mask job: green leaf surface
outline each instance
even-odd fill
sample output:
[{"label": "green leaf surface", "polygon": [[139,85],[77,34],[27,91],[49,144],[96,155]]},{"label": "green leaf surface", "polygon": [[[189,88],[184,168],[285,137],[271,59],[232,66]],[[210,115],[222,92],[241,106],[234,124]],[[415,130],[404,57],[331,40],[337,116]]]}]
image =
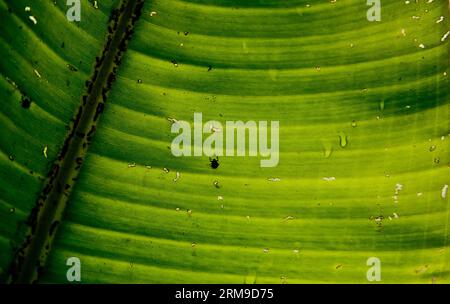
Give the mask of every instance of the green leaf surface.
[{"label": "green leaf surface", "polygon": [[[83,283],[367,283],[367,259],[377,256],[382,264],[382,283],[450,283],[449,200],[442,191],[450,182],[450,126],[449,45],[445,35],[450,29],[448,4],[446,0],[409,1],[382,0],[382,21],[368,22],[366,1],[241,0],[146,0],[91,143],[39,281],[45,283],[67,283],[68,257],[80,258]],[[62,147],[68,127],[85,91],[85,81],[91,78],[96,57],[102,52],[110,14],[120,1],[99,1],[97,10],[91,1],[82,1],[81,22],[67,22],[65,1],[0,1],[0,129],[0,279],[7,280],[15,252],[26,236],[27,220],[45,184],[45,179]],[[220,157],[218,169],[212,169],[208,157],[173,157],[170,148],[173,137],[170,119],[193,121],[194,112],[203,112],[203,121],[280,121],[280,163],[274,168],[260,168],[261,157]],[[37,24],[33,24],[28,15],[36,16]],[[28,109],[23,99],[32,100]]]}]

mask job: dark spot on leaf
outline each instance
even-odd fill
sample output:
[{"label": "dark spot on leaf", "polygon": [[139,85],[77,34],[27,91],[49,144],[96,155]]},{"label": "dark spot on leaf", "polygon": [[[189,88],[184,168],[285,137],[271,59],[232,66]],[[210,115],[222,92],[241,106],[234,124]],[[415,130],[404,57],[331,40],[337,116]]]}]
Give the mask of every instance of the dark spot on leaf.
[{"label": "dark spot on leaf", "polygon": [[210,157],[210,165],[212,169],[217,169],[219,166],[219,162],[218,162],[219,160],[217,156],[216,158],[212,158],[212,160]]},{"label": "dark spot on leaf", "polygon": [[29,98],[24,96],[23,98],[22,96],[21,105],[22,107],[26,109],[30,108],[31,103],[31,99]]}]

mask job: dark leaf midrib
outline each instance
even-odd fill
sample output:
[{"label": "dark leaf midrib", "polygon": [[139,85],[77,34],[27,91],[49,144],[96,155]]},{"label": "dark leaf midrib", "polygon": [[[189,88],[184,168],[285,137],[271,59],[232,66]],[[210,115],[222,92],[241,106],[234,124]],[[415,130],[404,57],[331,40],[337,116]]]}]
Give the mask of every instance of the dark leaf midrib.
[{"label": "dark leaf midrib", "polygon": [[129,40],[133,32],[133,28],[140,15],[145,0],[121,0],[117,8],[112,11],[104,47],[100,57],[96,58],[93,72],[90,79],[86,81],[86,92],[82,97],[81,103],[76,111],[75,115],[70,124],[70,128],[58,156],[49,173],[40,194],[27,222],[29,226],[25,239],[15,254],[9,273],[9,283],[28,283],[37,282],[44,269],[45,262],[50,252],[52,244],[59,225],[62,220],[65,208],[82,166],[96,130],[96,125],[104,107],[109,92],[116,77],[118,67]]}]

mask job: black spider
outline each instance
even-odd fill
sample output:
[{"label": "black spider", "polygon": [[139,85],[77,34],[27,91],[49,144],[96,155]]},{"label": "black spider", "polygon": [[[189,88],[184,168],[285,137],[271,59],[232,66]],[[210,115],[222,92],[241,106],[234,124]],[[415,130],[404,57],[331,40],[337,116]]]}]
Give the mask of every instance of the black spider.
[{"label": "black spider", "polygon": [[219,166],[219,159],[218,157],[212,158],[210,156],[209,160],[210,158],[210,165],[212,169],[217,169]]}]

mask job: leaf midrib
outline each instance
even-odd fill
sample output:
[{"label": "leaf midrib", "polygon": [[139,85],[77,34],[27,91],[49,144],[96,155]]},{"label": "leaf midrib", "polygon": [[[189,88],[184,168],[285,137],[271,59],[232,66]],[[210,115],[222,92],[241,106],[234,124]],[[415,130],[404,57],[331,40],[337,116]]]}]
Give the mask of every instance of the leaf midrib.
[{"label": "leaf midrib", "polygon": [[58,226],[62,219],[71,191],[76,183],[78,175],[83,163],[96,128],[97,121],[103,110],[107,95],[114,81],[120,61],[126,49],[127,43],[131,36],[134,23],[139,17],[145,0],[122,0],[116,9],[112,11],[112,18],[108,26],[108,31],[101,57],[97,57],[93,73],[90,79],[86,82],[87,92],[83,95],[81,103],[76,112],[60,153],[48,175],[46,181],[28,220],[29,229],[23,243],[16,253],[10,270],[9,283],[27,283],[36,282],[39,278],[50,250]]}]

